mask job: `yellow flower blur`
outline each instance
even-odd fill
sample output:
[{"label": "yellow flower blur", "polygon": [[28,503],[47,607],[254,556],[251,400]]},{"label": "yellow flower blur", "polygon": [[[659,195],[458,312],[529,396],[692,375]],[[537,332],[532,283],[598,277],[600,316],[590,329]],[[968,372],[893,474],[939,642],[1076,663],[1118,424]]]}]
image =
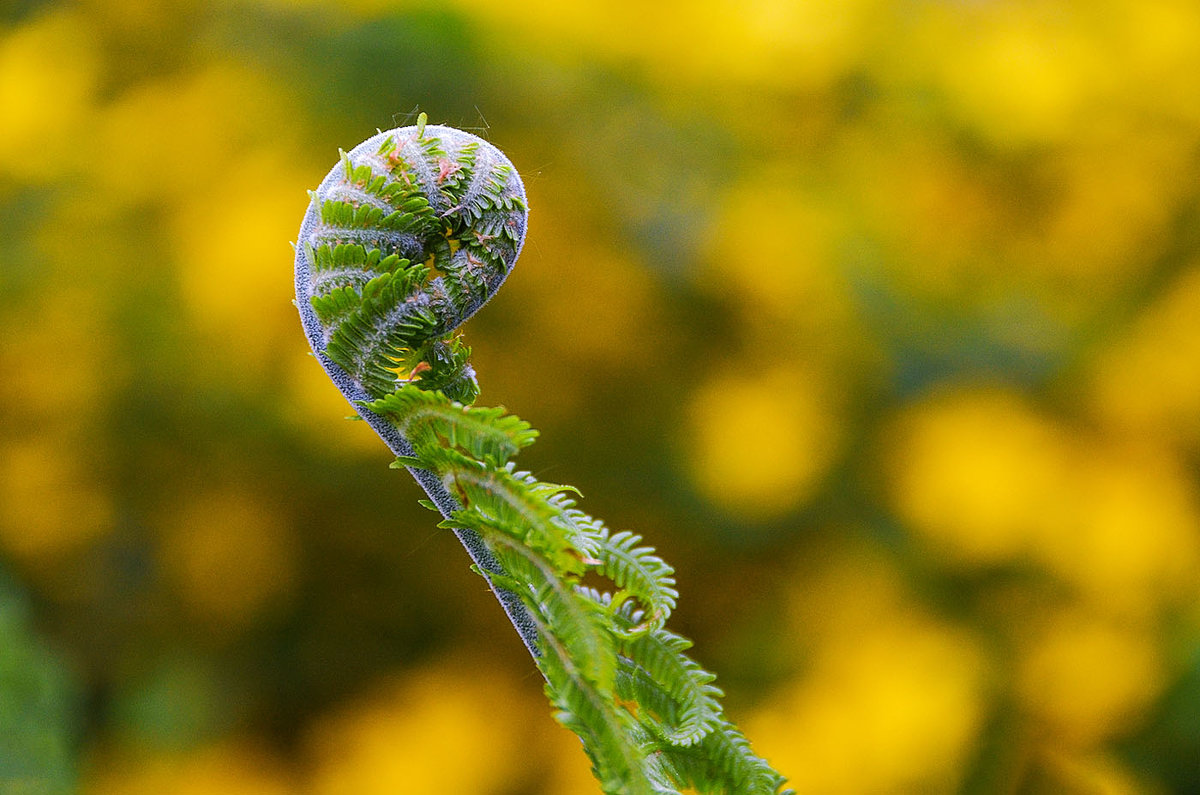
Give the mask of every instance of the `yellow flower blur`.
[{"label": "yellow flower blur", "polygon": [[1200,563],[1200,541],[1194,531],[1200,524],[1196,493],[1177,460],[1163,450],[1103,441],[1079,430],[1074,432],[1029,409],[1016,396],[1000,391],[974,389],[946,395],[915,408],[897,423],[888,453],[889,480],[897,510],[938,554],[959,565],[973,566],[1025,562],[1040,564],[1077,590],[1081,596],[1113,609],[1141,614],[1182,597],[1194,598]]},{"label": "yellow flower blur", "polygon": [[798,371],[780,371],[764,374],[725,375],[709,382],[694,397],[684,439],[694,482],[703,494],[725,510],[755,519],[773,519],[804,504],[812,495],[833,460],[837,447],[836,420],[830,400],[817,375]]},{"label": "yellow flower blur", "polygon": [[986,669],[978,643],[960,630],[925,613],[899,583],[895,572],[872,554],[855,560],[835,560],[822,570],[804,575],[811,586],[795,593],[794,620],[786,629],[808,661],[803,674],[774,694],[746,727],[765,753],[791,776],[797,791],[836,793],[956,792],[961,768],[982,724]]}]

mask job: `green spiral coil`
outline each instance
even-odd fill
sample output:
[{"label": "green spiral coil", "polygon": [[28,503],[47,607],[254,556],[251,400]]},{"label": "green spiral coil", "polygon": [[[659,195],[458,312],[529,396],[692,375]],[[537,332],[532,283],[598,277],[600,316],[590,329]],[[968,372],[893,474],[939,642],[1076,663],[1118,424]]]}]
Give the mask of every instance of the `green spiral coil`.
[{"label": "green spiral coil", "polygon": [[478,137],[450,127],[420,124],[380,133],[346,153],[314,192],[300,231],[296,251],[296,295],[310,343],[343,371],[338,376],[375,399],[390,393],[405,381],[418,381],[423,388],[439,390],[454,399],[471,403],[478,391],[465,346],[452,333],[496,293],[515,264],[524,240],[528,214],[524,188],[516,169],[498,149]]}]

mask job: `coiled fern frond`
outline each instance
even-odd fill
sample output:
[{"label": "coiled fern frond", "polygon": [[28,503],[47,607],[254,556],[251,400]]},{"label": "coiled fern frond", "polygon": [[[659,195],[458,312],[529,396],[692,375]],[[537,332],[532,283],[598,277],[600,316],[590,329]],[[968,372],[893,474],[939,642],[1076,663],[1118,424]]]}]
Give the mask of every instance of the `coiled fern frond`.
[{"label": "coiled fern frond", "polygon": [[[528,215],[524,186],[509,160],[489,143],[452,127],[426,125],[423,115],[417,125],[380,133],[346,153],[313,193],[296,245],[295,281],[297,304],[312,349],[337,386],[427,492],[445,527],[454,531],[501,602],[546,680],[546,692],[560,722],[580,736],[602,790],[613,795],[662,795],[684,791],[736,795],[777,795],[784,781],[723,715],[713,676],[685,654],[691,642],[664,627],[679,597],[672,568],[630,531],[614,532],[576,507],[574,488],[542,482],[516,468],[512,459],[538,436],[529,424],[499,408],[472,408],[478,386],[467,348],[455,331],[496,292],[514,266],[524,240]],[[583,585],[584,577],[610,581],[613,590],[602,592]]]}]

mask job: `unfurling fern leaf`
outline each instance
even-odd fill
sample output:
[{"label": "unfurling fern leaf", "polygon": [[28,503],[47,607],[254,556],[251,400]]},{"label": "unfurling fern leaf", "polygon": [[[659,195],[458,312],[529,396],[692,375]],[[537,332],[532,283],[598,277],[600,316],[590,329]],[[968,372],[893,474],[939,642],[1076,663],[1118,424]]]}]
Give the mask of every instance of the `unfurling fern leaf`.
[{"label": "unfurling fern leaf", "polygon": [[638,546],[642,537],[626,530],[612,535],[603,523],[587,517],[598,540],[597,573],[613,581],[619,590],[613,600],[615,606],[620,606],[626,598],[635,598],[650,614],[649,623],[642,625],[645,629],[661,627],[674,609],[679,594],[675,587],[674,570],[654,553],[654,547]]},{"label": "unfurling fern leaf", "polygon": [[503,408],[478,408],[450,405],[442,397],[411,385],[406,385],[381,399],[368,404],[364,407],[389,420],[419,450],[430,450],[445,446],[458,449],[470,456],[492,466],[499,467],[536,439],[537,433],[528,423],[504,412]]},{"label": "unfurling fern leaf", "polygon": [[[426,125],[423,115],[416,126],[383,132],[345,153],[314,193],[296,245],[295,282],[298,308],[310,345],[335,384],[420,483],[443,518],[440,526],[453,530],[495,592],[541,670],[557,720],[580,736],[602,790],[613,795],[670,795],[682,791],[736,795],[777,795],[784,782],[723,716],[713,676],[685,654],[691,642],[663,627],[678,598],[673,570],[631,531],[614,532],[576,508],[572,487],[543,483],[516,468],[512,459],[538,436],[529,424],[499,408],[470,408],[479,390],[467,348],[455,334],[458,327],[490,298],[508,275],[523,245],[527,216],[524,188],[510,162],[489,143],[453,128]],[[604,593],[582,585],[584,578],[611,581],[614,591]]]}]

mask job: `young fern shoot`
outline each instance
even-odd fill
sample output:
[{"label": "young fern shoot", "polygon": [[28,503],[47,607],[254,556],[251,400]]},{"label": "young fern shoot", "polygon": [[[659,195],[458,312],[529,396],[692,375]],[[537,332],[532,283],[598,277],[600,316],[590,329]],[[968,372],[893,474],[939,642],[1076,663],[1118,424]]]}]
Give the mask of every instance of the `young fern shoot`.
[{"label": "young fern shoot", "polygon": [[[379,133],[346,153],[313,193],[297,239],[295,266],[296,301],[311,348],[334,383],[396,455],[395,467],[406,467],[425,490],[444,527],[455,533],[503,606],[546,681],[545,690],[559,721],[580,736],[603,792],[613,795],[664,795],[683,791],[729,795],[778,795],[785,779],[752,752],[746,739],[723,715],[713,676],[685,654],[691,642],[664,627],[678,597],[672,569],[632,532],[614,532],[577,508],[571,487],[542,482],[517,468],[512,459],[538,436],[529,424],[499,408],[471,407],[479,390],[466,347],[455,331],[496,292],[514,265],[524,242],[528,213],[523,183],[508,159],[488,142],[453,128],[427,124],[423,113],[417,125]],[[609,581],[613,590],[603,592],[581,585],[586,574]]]}]

